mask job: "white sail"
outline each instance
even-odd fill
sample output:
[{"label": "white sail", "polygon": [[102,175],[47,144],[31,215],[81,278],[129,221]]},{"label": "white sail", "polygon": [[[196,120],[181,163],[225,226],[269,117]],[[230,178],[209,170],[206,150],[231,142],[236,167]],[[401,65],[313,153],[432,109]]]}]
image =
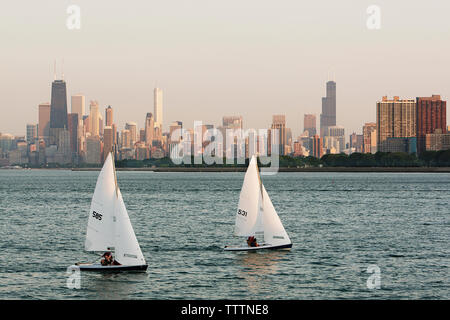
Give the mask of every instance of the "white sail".
[{"label": "white sail", "polygon": [[269,243],[276,246],[281,245],[290,244],[291,242],[290,238],[285,230],[277,213],[264,186],[262,186],[263,192],[263,205],[264,211],[263,215],[264,235],[265,242]]},{"label": "white sail", "polygon": [[253,156],[246,172],[240,195],[240,198],[238,208],[236,215],[235,228],[235,236],[249,236],[254,235],[254,231],[258,216],[259,208],[260,188],[259,175],[257,166],[256,157]]},{"label": "white sail", "polygon": [[90,210],[87,227],[85,246],[85,251],[104,251],[111,250],[110,248],[114,247],[114,236],[113,215],[116,192],[116,186],[113,161],[111,155],[109,155],[105,162],[103,167],[98,177],[96,186],[92,200]]},{"label": "white sail", "polygon": [[120,190],[118,188],[118,197],[115,199],[116,203],[114,212],[115,216],[115,259],[123,265],[131,266],[136,265],[142,265],[146,264],[144,257],[142,253],[129,218]]},{"label": "white sail", "polygon": [[85,250],[90,251],[114,251],[116,260],[123,265],[131,266],[145,264],[145,260],[140,248],[133,229],[119,188],[117,183],[113,159],[110,152],[101,171],[98,178],[96,187],[92,201],[88,223],[85,246]]},{"label": "white sail", "polygon": [[241,192],[238,210],[236,216],[235,235],[240,236],[255,236],[259,244],[263,242],[274,246],[291,244],[290,238],[287,234],[265,188],[260,179],[256,157],[252,156],[249,166],[245,175],[244,181]]}]

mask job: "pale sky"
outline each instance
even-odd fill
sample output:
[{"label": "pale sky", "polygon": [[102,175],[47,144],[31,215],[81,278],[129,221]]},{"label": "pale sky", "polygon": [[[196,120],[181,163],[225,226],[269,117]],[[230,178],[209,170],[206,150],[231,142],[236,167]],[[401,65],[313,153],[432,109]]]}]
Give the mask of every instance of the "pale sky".
[{"label": "pale sky", "polygon": [[[147,111],[153,113],[153,89],[156,83],[164,92],[164,128],[177,119],[183,121],[185,127],[192,127],[195,120],[220,126],[223,115],[243,115],[244,127],[268,128],[273,114],[286,114],[287,126],[293,129],[294,138],[302,132],[304,113],[316,113],[318,124],[328,73],[334,73],[337,84],[337,124],[346,127],[346,137],[353,131],[360,132],[364,122],[375,122],[376,101],[384,95],[410,98],[439,94],[448,101],[450,95],[450,1],[438,0],[417,1],[395,0],[325,0],[319,1],[281,0],[184,0],[136,1],[41,0],[37,1],[11,1],[3,3],[0,13],[0,132],[25,135],[26,123],[38,123],[38,103],[50,101],[51,83],[53,79],[53,62],[57,59],[59,75],[63,58],[68,92],[68,109],[70,113],[70,95],[82,93],[86,96],[87,111],[90,100],[98,100],[103,114],[105,106],[110,105],[115,109],[115,120],[121,130],[126,121],[134,121],[142,128]],[[367,6],[377,4],[381,10],[381,30],[369,30],[366,26]],[[81,8],[81,30],[68,30],[66,8],[73,3]]]}]

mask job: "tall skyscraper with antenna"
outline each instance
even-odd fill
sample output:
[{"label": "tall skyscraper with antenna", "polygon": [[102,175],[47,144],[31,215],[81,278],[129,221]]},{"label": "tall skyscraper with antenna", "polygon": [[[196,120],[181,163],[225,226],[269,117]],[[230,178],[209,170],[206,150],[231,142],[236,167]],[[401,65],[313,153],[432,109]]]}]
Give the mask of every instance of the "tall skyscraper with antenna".
[{"label": "tall skyscraper with antenna", "polygon": [[62,130],[68,130],[67,102],[66,82],[63,80],[57,80],[55,79],[52,83],[51,97],[50,120],[50,144],[54,144],[57,145],[59,141],[59,135]]},{"label": "tall skyscraper with antenna", "polygon": [[336,82],[331,80],[326,83],[326,97],[322,97],[322,113],[320,116],[320,136],[322,137],[328,134],[328,127],[336,125]]}]

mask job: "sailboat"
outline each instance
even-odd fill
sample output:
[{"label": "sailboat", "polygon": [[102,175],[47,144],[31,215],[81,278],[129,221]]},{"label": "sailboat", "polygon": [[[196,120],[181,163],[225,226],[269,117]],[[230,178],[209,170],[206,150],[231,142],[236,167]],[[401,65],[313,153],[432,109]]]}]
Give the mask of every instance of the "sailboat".
[{"label": "sailboat", "polygon": [[238,209],[236,215],[234,235],[242,237],[255,237],[260,245],[253,247],[247,245],[234,247],[226,246],[224,251],[249,251],[267,249],[288,249],[292,247],[292,243],[276,211],[264,186],[261,181],[256,156],[253,155],[248,166],[241,191]]},{"label": "sailboat", "polygon": [[117,182],[116,172],[112,153],[109,154],[99,175],[91,204],[87,227],[85,246],[85,250],[91,252],[112,252],[115,260],[116,264],[103,266],[101,263],[76,263],[75,266],[85,271],[146,271],[148,266],[143,255],[132,226],[119,188]]}]

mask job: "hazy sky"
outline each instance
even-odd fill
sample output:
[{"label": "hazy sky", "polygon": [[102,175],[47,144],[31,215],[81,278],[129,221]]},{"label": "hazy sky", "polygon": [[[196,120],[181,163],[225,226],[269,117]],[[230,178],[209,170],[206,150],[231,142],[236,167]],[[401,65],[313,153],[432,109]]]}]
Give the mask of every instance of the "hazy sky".
[{"label": "hazy sky", "polygon": [[[375,121],[376,102],[384,95],[411,98],[441,94],[445,100],[450,98],[450,1],[354,0],[303,1],[299,0],[167,0],[163,1],[42,0],[38,1],[11,1],[3,3],[0,13],[0,133],[25,134],[26,123],[38,123],[38,103],[50,101],[54,58],[58,63],[58,75],[63,58],[65,78],[68,88],[68,108],[70,113],[70,95],[81,93],[86,96],[87,109],[90,100],[98,100],[104,113],[104,107],[112,105],[120,129],[129,120],[143,127],[146,112],[153,112],[153,88],[156,84],[164,90],[164,124],[166,129],[173,120],[182,120],[185,127],[192,127],[195,119],[205,123],[219,125],[223,115],[243,115],[245,127],[264,128],[270,126],[272,114],[287,114],[287,124],[297,136],[303,128],[303,113],[315,113],[319,122],[321,99],[325,94],[325,84],[330,69],[335,75],[337,86],[337,124],[345,126],[347,135],[354,131],[360,132],[364,122]],[[68,30],[66,8],[73,3],[81,7],[81,30]],[[373,3],[381,7],[381,30],[368,30],[366,8]]]}]

